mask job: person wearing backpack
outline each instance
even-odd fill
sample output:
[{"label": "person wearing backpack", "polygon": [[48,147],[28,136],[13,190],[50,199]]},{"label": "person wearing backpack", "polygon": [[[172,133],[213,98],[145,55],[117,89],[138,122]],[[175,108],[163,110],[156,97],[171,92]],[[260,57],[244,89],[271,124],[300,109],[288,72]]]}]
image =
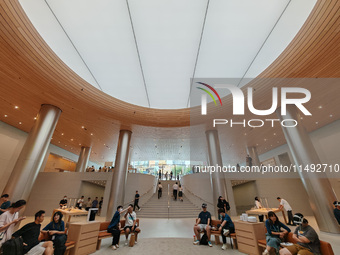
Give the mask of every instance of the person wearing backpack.
[{"label": "person wearing backpack", "polygon": [[[212,245],[210,241],[211,229],[210,223],[211,221],[211,216],[210,212],[207,211],[207,205],[208,204],[204,203],[202,205],[202,212],[198,215],[198,219],[194,227],[194,231],[196,238],[196,239],[193,244],[195,245],[200,244],[204,244],[202,243],[201,243],[200,232],[203,232],[205,229],[206,231],[206,235],[208,240],[208,244],[211,248],[212,246]],[[203,241],[203,236],[202,239]]]},{"label": "person wearing backpack", "polygon": [[20,217],[19,219],[19,211],[24,208],[26,204],[26,200],[18,200],[18,201],[14,203],[10,206],[9,210],[1,214],[0,219],[0,247],[1,247],[3,243],[12,238],[12,235],[14,231],[15,225],[21,221],[22,220],[26,218],[27,217]]}]

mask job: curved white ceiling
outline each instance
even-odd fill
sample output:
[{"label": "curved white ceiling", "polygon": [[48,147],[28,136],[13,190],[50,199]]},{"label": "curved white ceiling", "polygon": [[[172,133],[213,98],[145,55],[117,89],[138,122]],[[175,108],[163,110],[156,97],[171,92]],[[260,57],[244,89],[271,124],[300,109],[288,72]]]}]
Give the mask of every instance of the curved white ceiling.
[{"label": "curved white ceiling", "polygon": [[165,109],[176,109],[188,107],[191,78],[254,78],[272,63],[287,46],[302,26],[317,1],[315,0],[170,0],[21,0],[20,2],[31,21],[43,38],[62,60],[81,77],[97,88],[114,97],[132,104],[147,107]]}]

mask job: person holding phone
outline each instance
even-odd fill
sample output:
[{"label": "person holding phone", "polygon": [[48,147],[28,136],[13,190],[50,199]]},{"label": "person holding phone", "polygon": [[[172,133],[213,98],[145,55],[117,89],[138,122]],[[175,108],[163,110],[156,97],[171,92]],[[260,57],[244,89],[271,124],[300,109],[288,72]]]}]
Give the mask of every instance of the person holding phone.
[{"label": "person holding phone", "polygon": [[4,212],[0,217],[0,234],[1,232],[0,239],[1,237],[0,243],[0,247],[1,247],[3,243],[12,238],[12,235],[14,231],[15,226],[22,220],[26,218],[27,217],[19,217],[19,211],[24,208],[26,204],[26,200],[18,200],[18,201],[14,203],[10,206],[8,211]]}]

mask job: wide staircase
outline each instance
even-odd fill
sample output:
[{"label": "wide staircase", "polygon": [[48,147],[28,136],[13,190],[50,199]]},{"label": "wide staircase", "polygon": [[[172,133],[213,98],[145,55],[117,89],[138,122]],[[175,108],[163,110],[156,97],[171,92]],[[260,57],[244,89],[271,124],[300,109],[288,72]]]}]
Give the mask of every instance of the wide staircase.
[{"label": "wide staircase", "polygon": [[[158,200],[158,191],[141,207],[141,211],[136,212],[138,218],[196,218],[201,210],[189,201],[183,193],[183,203],[178,198],[175,202],[173,196],[172,187],[176,181],[161,181],[163,188],[162,197]],[[169,192],[167,191],[169,186]]]}]

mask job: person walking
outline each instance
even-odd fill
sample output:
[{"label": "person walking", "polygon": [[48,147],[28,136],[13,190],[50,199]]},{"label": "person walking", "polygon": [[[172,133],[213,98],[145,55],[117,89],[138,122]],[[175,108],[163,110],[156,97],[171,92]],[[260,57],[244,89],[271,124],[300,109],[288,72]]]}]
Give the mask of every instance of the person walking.
[{"label": "person walking", "polygon": [[173,192],[174,200],[177,201],[178,187],[178,183],[176,182],[173,186]]},{"label": "person walking", "polygon": [[159,200],[162,196],[162,190],[163,188],[161,182],[159,182],[158,187],[158,198]]},{"label": "person walking", "polygon": [[141,209],[139,205],[138,206],[140,195],[138,194],[138,190],[137,189],[135,196],[133,210],[134,212],[136,207],[137,207],[139,212]]}]

